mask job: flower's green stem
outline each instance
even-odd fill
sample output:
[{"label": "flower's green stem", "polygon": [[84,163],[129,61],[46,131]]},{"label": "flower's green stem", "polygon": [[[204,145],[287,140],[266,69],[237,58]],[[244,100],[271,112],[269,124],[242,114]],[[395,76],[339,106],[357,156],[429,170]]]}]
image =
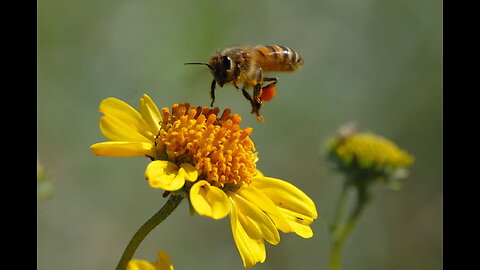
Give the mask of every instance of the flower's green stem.
[{"label": "flower's green stem", "polygon": [[350,185],[349,182],[346,181],[343,186],[342,189],[341,193],[338,199],[336,207],[335,216],[332,222],[329,227],[329,231],[332,235],[336,229],[337,230],[344,215],[347,198],[348,193]]},{"label": "flower's green stem", "polygon": [[140,244],[147,235],[167,217],[169,216],[180,203],[183,199],[183,196],[171,195],[169,199],[163,207],[159,211],[143,224],[140,228],[134,235],[127,246],[115,270],[126,270],[127,264],[132,258],[135,252]]},{"label": "flower's green stem", "polygon": [[[349,218],[345,224],[340,224],[341,213],[338,212],[343,210],[343,206],[337,208],[336,218],[334,222],[330,228],[330,232],[332,237],[332,243],[330,259],[330,270],[340,270],[341,268],[342,249],[348,237],[354,228],[357,222],[359,217],[367,204],[370,200],[370,196],[367,194],[366,185],[355,185],[352,187],[355,187],[357,192],[357,199],[355,207]],[[351,184],[346,184],[340,198],[339,202],[343,205],[347,193],[346,190]]]}]

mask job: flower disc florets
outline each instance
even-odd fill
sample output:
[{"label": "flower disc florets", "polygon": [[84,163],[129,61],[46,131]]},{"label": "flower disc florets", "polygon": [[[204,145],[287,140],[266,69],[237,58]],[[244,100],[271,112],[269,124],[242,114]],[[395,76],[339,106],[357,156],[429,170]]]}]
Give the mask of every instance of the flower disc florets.
[{"label": "flower disc florets", "polygon": [[245,183],[250,183],[255,174],[255,147],[249,136],[252,132],[252,128],[240,129],[241,116],[231,113],[230,109],[226,109],[220,117],[218,108],[211,109],[207,107],[191,107],[188,103],[172,105],[172,111],[164,107],[161,112],[162,118],[160,130],[156,138],[157,155],[156,159],[167,160],[176,164],[189,163],[193,165],[199,174],[199,179],[204,179],[213,186],[222,187],[226,184],[241,185]]}]

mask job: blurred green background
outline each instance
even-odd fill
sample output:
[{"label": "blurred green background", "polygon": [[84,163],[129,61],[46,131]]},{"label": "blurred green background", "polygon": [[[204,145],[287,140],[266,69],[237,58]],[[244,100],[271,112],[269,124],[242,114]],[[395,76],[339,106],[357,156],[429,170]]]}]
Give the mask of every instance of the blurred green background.
[{"label": "blurred green background", "polygon": [[[183,102],[205,106],[210,104],[209,90],[211,75],[205,67],[182,65],[188,61],[206,61],[213,51],[235,45],[279,44],[291,47],[303,56],[306,65],[298,72],[278,75],[277,97],[261,108],[267,122],[259,123],[251,113],[249,103],[232,87],[218,88],[216,105],[229,108],[243,116],[242,127],[254,127],[252,137],[260,154],[259,168],[267,175],[289,181],[306,192],[316,203],[319,217],[313,224],[314,238],[303,239],[293,234],[281,234],[281,241],[276,247],[267,243],[267,260],[253,269],[328,269],[329,247],[327,221],[331,220],[343,177],[332,169],[322,154],[324,142],[345,122],[357,121],[362,129],[387,137],[414,155],[416,159],[401,191],[393,191],[380,187],[374,188],[374,199],[362,216],[345,249],[344,269],[368,270],[375,269],[442,269],[442,206],[443,202],[442,147],[442,2],[438,0],[358,0],[178,1],[104,1],[38,0],[38,73],[37,156],[53,183],[53,196],[39,205],[37,224],[37,269],[46,270],[114,269],[123,251],[134,232],[165,203],[160,191],[150,188],[144,178],[144,171],[149,160],[142,158],[113,158],[92,156],[89,145],[105,140],[98,128],[100,100],[112,96],[125,101],[136,108],[142,93],[148,93],[160,108]],[[233,240],[228,218],[218,221],[196,215],[189,216],[187,204],[183,202],[177,210],[148,236],[137,251],[135,258],[153,261],[159,248],[169,253],[176,269],[244,269]]]}]

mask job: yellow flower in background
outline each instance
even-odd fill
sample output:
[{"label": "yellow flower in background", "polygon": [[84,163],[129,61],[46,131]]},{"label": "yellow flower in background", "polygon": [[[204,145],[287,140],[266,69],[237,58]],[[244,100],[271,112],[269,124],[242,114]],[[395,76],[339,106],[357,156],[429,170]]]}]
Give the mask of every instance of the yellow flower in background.
[{"label": "yellow flower in background", "polygon": [[371,179],[378,177],[387,179],[393,177],[403,177],[406,168],[412,164],[414,160],[413,156],[401,149],[391,141],[385,138],[370,132],[357,132],[353,128],[347,132],[338,135],[329,141],[327,147],[331,158],[336,161],[341,169],[358,178]]},{"label": "yellow flower in background", "polygon": [[148,96],[144,95],[140,101],[140,113],[121,101],[113,98],[103,100],[99,110],[106,115],[101,118],[100,125],[101,131],[111,141],[91,145],[94,155],[119,157],[130,156],[145,156],[152,160],[144,173],[151,187],[165,190],[174,194],[183,194],[188,198],[193,209],[199,214],[215,219],[220,219],[230,215],[232,233],[245,267],[250,268],[258,262],[264,262],[266,258],[265,241],[275,245],[280,241],[279,230],[285,233],[293,232],[306,239],[313,236],[310,225],[317,216],[315,205],[311,199],[299,189],[285,181],[265,176],[256,169],[257,155],[254,144],[249,136],[252,132],[251,128],[240,129],[241,117],[227,109],[221,114],[219,108],[191,107],[188,103],[172,105],[172,110],[164,107],[160,112]]},{"label": "yellow flower in background", "polygon": [[134,259],[133,259],[129,261],[127,266],[127,270],[174,270],[174,268],[168,255],[168,254],[162,251],[158,251],[158,260],[154,262],[150,262],[142,260]]},{"label": "yellow flower in background", "polygon": [[383,137],[368,132],[366,133],[358,133],[344,139],[337,141],[334,150],[335,154],[342,160],[344,164],[350,164],[356,161],[358,166],[365,168],[372,167],[389,167],[396,168],[408,166],[412,163],[413,157],[405,151],[398,148],[394,143]]},{"label": "yellow flower in background", "polygon": [[[342,253],[343,247],[356,224],[361,214],[372,197],[370,188],[372,183],[386,183],[389,188],[396,189],[400,189],[400,184],[399,179],[404,178],[407,174],[407,167],[411,165],[413,161],[413,156],[401,149],[391,141],[385,138],[369,132],[357,132],[356,123],[349,123],[340,127],[336,135],[327,142],[328,157],[337,165],[337,167],[346,177],[331,224],[329,224],[329,231],[331,239],[330,269],[334,270],[341,269]],[[348,204],[348,200],[349,191],[353,189],[356,194],[356,198],[351,206],[350,214],[345,214]]]}]

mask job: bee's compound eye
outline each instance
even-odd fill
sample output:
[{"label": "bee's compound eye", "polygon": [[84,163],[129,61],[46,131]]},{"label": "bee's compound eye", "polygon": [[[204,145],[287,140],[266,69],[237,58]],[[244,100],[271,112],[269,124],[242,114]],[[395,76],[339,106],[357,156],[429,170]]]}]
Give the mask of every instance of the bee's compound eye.
[{"label": "bee's compound eye", "polygon": [[222,59],[222,63],[223,67],[227,70],[231,69],[231,58],[228,56],[223,56]]}]

